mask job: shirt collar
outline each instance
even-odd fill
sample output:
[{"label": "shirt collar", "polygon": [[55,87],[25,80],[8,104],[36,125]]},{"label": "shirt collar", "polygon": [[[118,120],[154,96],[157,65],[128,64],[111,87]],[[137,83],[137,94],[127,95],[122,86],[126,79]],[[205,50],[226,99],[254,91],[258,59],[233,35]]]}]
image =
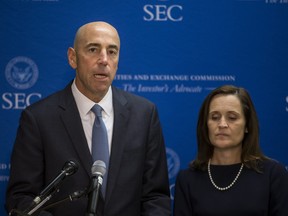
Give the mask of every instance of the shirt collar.
[{"label": "shirt collar", "polygon": [[[84,116],[88,114],[91,109],[95,104],[95,102],[94,102],[88,98],[78,90],[77,85],[76,87],[75,78],[74,80],[71,87],[73,96],[74,96],[77,106],[81,116]],[[110,86],[107,93],[106,94],[102,100],[98,103],[103,109],[106,115],[110,116],[113,112],[112,93],[112,91],[111,86]]]}]

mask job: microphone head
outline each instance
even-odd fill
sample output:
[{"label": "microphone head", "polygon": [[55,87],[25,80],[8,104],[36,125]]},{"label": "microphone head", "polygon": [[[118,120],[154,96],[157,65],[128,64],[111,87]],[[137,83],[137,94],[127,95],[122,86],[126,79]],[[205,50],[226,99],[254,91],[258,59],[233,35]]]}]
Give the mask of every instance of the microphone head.
[{"label": "microphone head", "polygon": [[105,162],[104,162],[100,160],[96,160],[93,164],[92,169],[91,167],[92,176],[94,176],[99,175],[104,176],[104,175],[106,172],[106,167]]},{"label": "microphone head", "polygon": [[62,170],[66,173],[66,177],[67,176],[71,175],[77,172],[78,168],[78,164],[75,162],[71,160],[69,161],[67,161],[64,165]]}]

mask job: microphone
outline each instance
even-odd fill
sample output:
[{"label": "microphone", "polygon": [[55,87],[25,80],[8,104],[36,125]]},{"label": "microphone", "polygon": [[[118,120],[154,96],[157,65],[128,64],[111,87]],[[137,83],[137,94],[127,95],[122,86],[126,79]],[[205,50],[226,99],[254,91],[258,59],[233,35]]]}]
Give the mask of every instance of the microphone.
[{"label": "microphone", "polygon": [[104,162],[100,160],[98,160],[94,162],[92,168],[91,167],[92,177],[92,182],[90,187],[91,189],[88,196],[88,203],[86,216],[96,216],[96,212],[97,208],[98,200],[99,195],[103,181],[103,177],[106,172],[106,166]]},{"label": "microphone", "polygon": [[55,192],[58,192],[58,187],[65,177],[68,176],[72,175],[77,172],[78,168],[78,164],[71,160],[66,162],[65,163],[61,171],[53,180],[47,187],[45,187],[37,197],[35,197],[30,207],[27,208],[24,212],[24,214],[31,215],[38,209],[46,202],[48,201]]},{"label": "microphone", "polygon": [[43,198],[47,197],[49,195],[54,191],[58,189],[57,187],[66,176],[69,176],[75,174],[78,169],[78,165],[73,161],[72,160],[65,162],[65,163],[62,169],[62,170],[58,176],[41,192],[39,196],[37,196],[34,200],[35,203],[38,203],[43,200]]}]

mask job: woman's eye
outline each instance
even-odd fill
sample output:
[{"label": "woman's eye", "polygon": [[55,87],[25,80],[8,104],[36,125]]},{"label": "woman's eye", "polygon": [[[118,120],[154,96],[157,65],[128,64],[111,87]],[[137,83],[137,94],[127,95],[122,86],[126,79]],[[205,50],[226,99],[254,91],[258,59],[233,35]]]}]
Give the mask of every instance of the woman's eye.
[{"label": "woman's eye", "polygon": [[211,116],[211,119],[214,120],[214,121],[219,120],[219,116]]},{"label": "woman's eye", "polygon": [[234,121],[238,118],[235,116],[230,116],[228,117],[230,121]]}]

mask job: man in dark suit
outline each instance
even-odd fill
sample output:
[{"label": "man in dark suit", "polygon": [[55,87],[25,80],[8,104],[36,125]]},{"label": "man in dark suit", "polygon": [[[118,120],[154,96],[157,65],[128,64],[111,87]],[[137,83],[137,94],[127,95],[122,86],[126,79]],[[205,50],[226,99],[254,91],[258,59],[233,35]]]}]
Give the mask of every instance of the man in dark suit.
[{"label": "man in dark suit", "polygon": [[[92,128],[95,116],[91,109],[94,104],[99,104],[103,108],[102,115],[106,126],[109,143],[110,158],[105,198],[100,194],[97,211],[99,216],[137,216],[144,215],[163,216],[170,215],[170,197],[164,140],[157,110],[154,104],[143,98],[123,91],[111,86],[118,67],[120,41],[117,30],[109,24],[104,22],[92,22],[80,27],[75,36],[74,47],[70,47],[67,52],[69,64],[76,72],[75,79],[64,89],[26,108],[22,113],[16,139],[11,158],[11,172],[7,191],[6,206],[8,213],[16,209],[22,211],[30,207],[33,200],[59,173],[66,161],[72,159],[76,161],[79,167],[76,173],[64,179],[58,190],[44,206],[63,200],[76,191],[89,188],[91,180],[91,168],[94,162],[91,155],[91,146]],[[88,197],[84,196],[74,201],[67,201],[40,211],[40,215],[69,216],[84,216],[87,210]]]}]

